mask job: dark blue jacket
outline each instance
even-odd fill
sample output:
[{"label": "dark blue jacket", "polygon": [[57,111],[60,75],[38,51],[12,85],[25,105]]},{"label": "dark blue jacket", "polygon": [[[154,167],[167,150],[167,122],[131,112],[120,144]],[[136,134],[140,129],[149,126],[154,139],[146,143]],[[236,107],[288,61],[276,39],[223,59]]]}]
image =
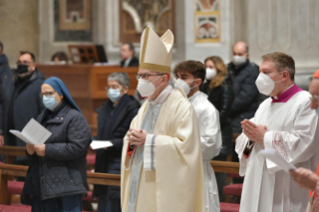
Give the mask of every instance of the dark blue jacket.
[{"label": "dark blue jacket", "polygon": [[[44,107],[42,101],[40,97],[41,90],[41,86],[44,80],[44,77],[41,72],[36,69],[23,85],[23,86],[18,89],[15,87],[18,77],[14,76],[13,80],[9,84],[6,89],[4,93],[4,104],[3,102],[4,110],[4,128],[5,144],[8,145],[21,146],[25,146],[25,142],[15,137],[10,136],[10,140],[8,139],[9,135],[9,130],[7,125],[9,120],[8,121],[8,116],[10,104],[13,108],[13,120],[15,129],[21,131],[24,127],[30,120],[32,118],[36,119],[41,112],[43,111]],[[13,95],[16,89],[16,94],[14,97]]]},{"label": "dark blue jacket", "polygon": [[[113,103],[110,101],[105,102],[101,107],[96,110],[97,114],[98,133],[95,140],[107,140],[113,142],[113,147],[110,147],[106,150],[103,149],[97,150],[95,168],[95,172],[118,174],[122,173],[121,172],[121,156],[123,144],[123,139],[130,127],[131,121],[136,115],[140,106],[139,102],[132,96],[124,95],[121,99],[117,106],[113,109]],[[120,199],[120,187],[114,186],[108,186],[94,185],[94,195],[96,196],[103,195],[107,194],[108,199]],[[105,128],[105,123],[111,118],[115,120],[110,127]],[[117,117],[112,117],[114,115]]]},{"label": "dark blue jacket", "polygon": [[241,121],[245,119],[249,119],[253,117],[258,107],[259,103],[259,92],[255,83],[256,80],[259,74],[259,71],[256,65],[251,64],[248,59],[246,63],[237,67],[232,63],[228,63],[228,68],[229,74],[233,82],[233,89],[235,98],[232,104],[230,116],[232,124],[233,133],[242,133],[241,125]]},{"label": "dark blue jacket", "polygon": [[[30,194],[30,190],[32,190],[33,179],[37,179],[36,173],[31,174],[32,166],[37,165],[39,166],[40,183],[41,191],[41,199],[43,200],[72,195],[81,194],[86,194],[86,189],[85,187],[87,175],[86,164],[86,159],[87,149],[91,142],[91,133],[89,125],[82,113],[75,109],[71,108],[69,104],[66,104],[58,113],[54,118],[45,121],[44,127],[52,133],[52,134],[45,143],[45,157],[39,157],[37,164],[30,165],[26,180],[24,187],[23,194]],[[48,110],[43,111],[36,120],[40,123],[43,123],[43,120],[48,112]],[[31,157],[38,157],[36,153]]]}]

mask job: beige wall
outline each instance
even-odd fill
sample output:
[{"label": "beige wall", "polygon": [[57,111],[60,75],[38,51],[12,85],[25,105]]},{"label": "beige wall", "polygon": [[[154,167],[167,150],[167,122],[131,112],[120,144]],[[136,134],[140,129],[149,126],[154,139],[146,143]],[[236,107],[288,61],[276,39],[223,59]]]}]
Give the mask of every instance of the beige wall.
[{"label": "beige wall", "polygon": [[0,39],[4,45],[4,53],[8,56],[9,60],[11,66],[15,66],[20,50],[27,50],[33,52],[38,59],[39,51],[39,41],[38,43],[39,35],[38,12],[38,0],[0,0]]}]

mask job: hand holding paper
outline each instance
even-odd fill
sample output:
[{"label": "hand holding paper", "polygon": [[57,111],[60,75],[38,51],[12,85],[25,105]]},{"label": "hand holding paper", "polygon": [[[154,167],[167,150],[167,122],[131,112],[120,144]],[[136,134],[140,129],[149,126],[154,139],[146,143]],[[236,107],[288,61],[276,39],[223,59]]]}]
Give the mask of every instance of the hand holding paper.
[{"label": "hand holding paper", "polygon": [[10,132],[11,133],[25,142],[30,144],[37,145],[44,144],[48,138],[53,134],[45,128],[40,124],[32,118],[28,123],[23,129],[22,132],[21,132],[17,130],[9,130]]},{"label": "hand holding paper", "polygon": [[288,173],[289,173],[289,170],[295,170],[296,168],[293,164],[285,160],[276,150],[272,149],[266,149],[264,150],[260,150],[258,154],[264,157],[265,157],[273,162]]}]

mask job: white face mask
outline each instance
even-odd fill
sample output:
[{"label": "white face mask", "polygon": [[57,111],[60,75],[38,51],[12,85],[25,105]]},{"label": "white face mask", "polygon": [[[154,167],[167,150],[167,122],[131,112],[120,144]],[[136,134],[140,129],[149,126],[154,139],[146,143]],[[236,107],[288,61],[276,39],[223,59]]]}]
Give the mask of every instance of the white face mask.
[{"label": "white face mask", "polygon": [[[182,87],[186,95],[186,96],[190,93],[191,89],[196,88],[194,87],[191,88],[188,84],[188,83],[181,79],[177,79],[177,83]],[[175,82],[174,88],[176,89],[180,89],[179,88]],[[195,80],[191,81],[189,82],[194,82]]]},{"label": "white face mask", "polygon": [[152,82],[156,81],[157,80],[162,77],[158,77],[158,78],[154,80],[151,82],[147,80],[143,79],[139,79],[138,82],[138,84],[137,89],[141,96],[144,97],[148,97],[152,95],[153,93],[154,95],[154,93],[157,88],[156,89]]},{"label": "white face mask", "polygon": [[233,58],[232,62],[237,66],[238,66],[245,63],[246,61],[246,55],[242,55],[244,56],[233,56]]},{"label": "white face mask", "polygon": [[[271,77],[263,73],[260,73],[255,83],[260,93],[265,95],[269,95],[273,90],[275,86],[275,82],[276,83],[282,82],[280,81],[274,82],[271,78]],[[283,72],[272,75],[273,76],[277,75],[282,73]]]},{"label": "white face mask", "polygon": [[210,80],[217,75],[217,71],[214,69],[208,68],[207,66],[206,71],[206,80]]}]

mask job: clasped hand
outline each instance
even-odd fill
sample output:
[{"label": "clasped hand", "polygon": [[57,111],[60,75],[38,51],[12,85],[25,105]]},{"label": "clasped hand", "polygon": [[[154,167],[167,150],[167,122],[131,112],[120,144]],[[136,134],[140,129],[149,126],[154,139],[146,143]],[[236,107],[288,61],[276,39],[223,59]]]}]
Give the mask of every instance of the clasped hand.
[{"label": "clasped hand", "polygon": [[144,130],[139,130],[131,128],[127,134],[127,135],[130,145],[134,145],[141,146],[145,144],[146,136],[149,134]]},{"label": "clasped hand", "polygon": [[45,156],[45,144],[38,145],[26,144],[26,149],[29,155],[33,155],[36,152],[38,156]]},{"label": "clasped hand", "polygon": [[265,126],[260,125],[256,125],[256,124],[246,119],[245,120],[241,122],[242,127],[243,131],[243,132],[250,140],[250,141],[258,143],[263,144],[264,136],[267,131],[267,127]]}]

